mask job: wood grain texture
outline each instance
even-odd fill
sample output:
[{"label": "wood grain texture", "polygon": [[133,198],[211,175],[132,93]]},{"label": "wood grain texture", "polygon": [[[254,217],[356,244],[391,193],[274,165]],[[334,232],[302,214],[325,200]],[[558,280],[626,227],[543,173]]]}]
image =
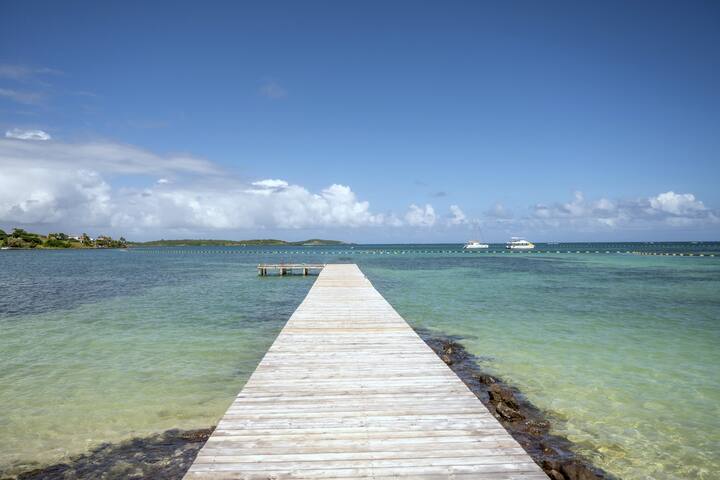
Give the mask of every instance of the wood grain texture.
[{"label": "wood grain texture", "polygon": [[544,473],[459,378],[446,366],[375,289],[356,265],[326,265],[308,294],[288,322],[229,409],[185,476],[186,480],[360,479],[485,479],[508,480],[548,479]]}]

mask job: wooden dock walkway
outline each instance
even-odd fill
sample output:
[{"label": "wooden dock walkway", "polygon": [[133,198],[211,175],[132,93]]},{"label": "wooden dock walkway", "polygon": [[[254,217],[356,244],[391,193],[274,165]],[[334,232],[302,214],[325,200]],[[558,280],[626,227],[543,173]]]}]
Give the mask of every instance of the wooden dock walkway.
[{"label": "wooden dock walkway", "polygon": [[455,374],[446,366],[370,283],[356,265],[327,265],[201,450],[184,479],[189,480],[215,480],[348,479],[355,478],[372,479],[548,479],[544,473]]}]

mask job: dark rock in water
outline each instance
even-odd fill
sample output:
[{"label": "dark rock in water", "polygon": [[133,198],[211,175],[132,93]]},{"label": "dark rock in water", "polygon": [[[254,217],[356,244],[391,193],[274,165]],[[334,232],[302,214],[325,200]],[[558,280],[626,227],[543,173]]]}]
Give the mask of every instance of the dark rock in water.
[{"label": "dark rock in water", "polygon": [[124,480],[128,479],[171,480],[180,480],[189,468],[203,445],[215,428],[182,431],[175,429],[147,437],[133,439],[117,444],[102,444],[86,454],[71,458],[68,462],[22,473],[16,476],[16,480]]},{"label": "dark rock in water", "polygon": [[[549,431],[550,427],[549,422],[545,421],[529,420],[526,424],[526,430],[530,435],[537,436],[541,436],[545,434]],[[551,448],[545,445],[541,444],[543,450]]]},{"label": "dark rock in water", "polygon": [[492,376],[493,375],[481,374],[477,374],[479,375],[474,375],[474,379],[475,378],[481,383],[486,385],[490,385],[498,382],[498,379]]},{"label": "dark rock in water", "polygon": [[504,403],[500,403],[496,405],[496,410],[500,416],[506,420],[510,421],[514,421],[521,420],[525,418],[519,411],[512,408]]},{"label": "dark rock in water", "polygon": [[582,463],[576,460],[570,460],[562,462],[550,460],[546,460],[542,464],[543,469],[549,474],[549,472],[556,472],[555,477],[551,476],[551,478],[558,478],[564,480],[595,480],[598,478],[607,478],[605,477],[598,477],[598,475],[602,475],[603,472],[598,471],[596,468]]},{"label": "dark rock in water", "polygon": [[567,462],[561,465],[561,471],[565,478],[569,480],[595,480],[597,477],[595,472],[589,467],[577,461],[573,461],[571,462]]},{"label": "dark rock in water", "polygon": [[212,432],[214,431],[214,427],[210,427],[209,429],[204,429],[180,431],[179,436],[182,440],[190,442],[201,442],[204,444],[207,440]]},{"label": "dark rock in water", "polygon": [[32,480],[38,479],[49,480],[71,478],[65,475],[71,470],[70,465],[64,464],[57,464],[41,469],[37,469],[21,474],[17,477],[19,480],[34,479]]},{"label": "dark rock in water", "polygon": [[558,452],[550,446],[549,446],[545,444],[541,443],[540,446],[541,449],[544,454],[550,456],[559,454],[558,453]]},{"label": "dark rock in water", "polygon": [[510,388],[501,385],[496,382],[489,387],[488,392],[491,402],[497,405],[500,404],[504,404],[514,409],[518,409],[519,407],[517,401],[513,392]]},{"label": "dark rock in water", "polygon": [[455,363],[456,359],[459,360],[463,359],[464,348],[459,344],[453,341],[444,341],[441,346],[441,352],[436,352],[445,363],[449,366],[453,365]]},{"label": "dark rock in water", "polygon": [[499,378],[482,371],[479,365],[479,359],[465,350],[457,337],[441,337],[429,331],[417,330],[421,337],[458,376],[485,405],[515,439],[552,480],[617,480],[613,476],[592,465],[589,461],[574,452],[572,443],[566,438],[550,433],[550,423],[543,412],[531,403],[517,390]]},{"label": "dark rock in water", "polygon": [[556,470],[552,469],[546,472],[551,480],[566,480],[564,476],[564,475]]},{"label": "dark rock in water", "polygon": [[451,355],[457,350],[459,350],[460,349],[455,347],[460,347],[459,345],[454,342],[445,342],[442,347],[444,353]]}]

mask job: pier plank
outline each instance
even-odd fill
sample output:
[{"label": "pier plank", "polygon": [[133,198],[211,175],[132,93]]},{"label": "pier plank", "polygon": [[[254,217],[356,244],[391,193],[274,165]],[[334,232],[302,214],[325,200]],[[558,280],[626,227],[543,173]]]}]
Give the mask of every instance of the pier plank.
[{"label": "pier plank", "polygon": [[185,480],[375,479],[509,479],[523,480],[548,478],[456,375],[433,352],[370,283],[355,264],[325,265],[306,298],[289,320],[186,473]]}]

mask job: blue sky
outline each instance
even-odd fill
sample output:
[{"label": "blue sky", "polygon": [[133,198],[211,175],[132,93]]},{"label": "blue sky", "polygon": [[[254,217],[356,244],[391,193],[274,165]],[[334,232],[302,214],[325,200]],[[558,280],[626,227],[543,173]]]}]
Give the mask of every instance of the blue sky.
[{"label": "blue sky", "polygon": [[621,240],[718,239],[720,231],[720,88],[720,5],[716,2],[512,2],[178,2],[3,2],[0,18],[0,130],[0,228],[22,225],[36,230],[103,231],[140,239],[196,236],[220,238],[327,236],[352,241],[463,241],[476,236],[502,242],[514,234],[538,240]]}]

